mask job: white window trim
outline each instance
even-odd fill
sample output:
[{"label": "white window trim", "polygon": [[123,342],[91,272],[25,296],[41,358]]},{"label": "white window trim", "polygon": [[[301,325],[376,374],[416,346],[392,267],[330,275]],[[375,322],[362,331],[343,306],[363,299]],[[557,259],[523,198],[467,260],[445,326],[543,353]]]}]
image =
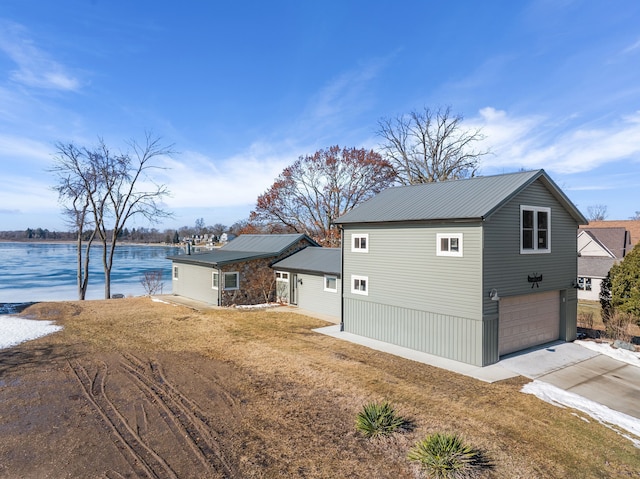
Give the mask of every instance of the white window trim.
[{"label": "white window trim", "polygon": [[[281,271],[276,271],[275,273],[276,277],[276,281],[287,282],[287,284],[290,280],[290,276],[289,272]],[[286,275],[286,277],[283,276]]]},{"label": "white window trim", "polygon": [[[438,233],[436,236],[436,256],[463,257],[463,233]],[[444,250],[441,249],[441,240],[446,238],[450,240],[452,238],[456,238],[458,241],[458,251]]]},{"label": "white window trim", "polygon": [[[520,205],[520,218],[519,222],[520,226],[519,232],[520,240],[520,254],[544,254],[551,253],[551,208],[547,207]],[[533,217],[534,221],[533,228],[533,249],[524,249],[523,244],[523,211],[531,211],[534,213]],[[547,248],[543,249],[538,249],[538,212],[546,212],[548,225],[547,230]]]},{"label": "white window trim", "polygon": [[[367,276],[355,275],[351,275],[351,292],[354,294],[364,295],[366,296],[368,295],[369,287],[369,281]],[[355,282],[356,280],[363,281],[365,281],[365,290],[356,289],[355,286]]]},{"label": "white window trim", "polygon": [[[213,271],[212,274],[212,289],[214,289],[218,290],[219,288],[219,272],[217,271]],[[216,276],[218,285],[216,285],[214,279]]]},{"label": "white window trim", "polygon": [[[351,235],[351,250],[352,252],[363,253],[368,253],[369,247],[369,234],[358,233],[358,234],[355,233]],[[364,248],[356,248],[355,244],[355,240],[358,238],[364,238],[365,240],[366,247]]]},{"label": "white window trim", "polygon": [[177,281],[179,277],[179,267],[175,265],[173,267],[173,273],[172,278]]},{"label": "white window trim", "polygon": [[[333,275],[325,275],[324,278],[324,291],[327,292],[337,293],[337,289],[338,285],[337,284],[337,276]],[[331,288],[327,287],[327,280],[329,279],[334,279],[335,281],[336,286],[335,288]]]},{"label": "white window trim", "polygon": [[[223,275],[223,287],[225,291],[239,290],[239,272],[224,272]],[[226,286],[226,276],[229,275],[235,275],[237,279],[236,282],[237,286],[236,287],[228,288]]]}]

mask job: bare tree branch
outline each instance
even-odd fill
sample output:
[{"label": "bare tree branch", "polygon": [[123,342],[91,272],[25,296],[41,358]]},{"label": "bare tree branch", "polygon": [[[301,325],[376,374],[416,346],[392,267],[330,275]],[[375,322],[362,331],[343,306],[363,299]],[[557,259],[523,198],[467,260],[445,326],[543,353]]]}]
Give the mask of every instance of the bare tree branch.
[{"label": "bare tree branch", "polygon": [[379,127],[378,134],[383,140],[380,150],[383,156],[393,165],[398,181],[405,185],[471,177],[477,173],[480,158],[489,152],[473,149],[474,144],[485,138],[480,130],[462,130],[462,116],[453,114],[449,107],[435,111],[425,107],[422,112],[414,111],[407,115],[399,116],[394,119],[384,118],[378,122]]}]

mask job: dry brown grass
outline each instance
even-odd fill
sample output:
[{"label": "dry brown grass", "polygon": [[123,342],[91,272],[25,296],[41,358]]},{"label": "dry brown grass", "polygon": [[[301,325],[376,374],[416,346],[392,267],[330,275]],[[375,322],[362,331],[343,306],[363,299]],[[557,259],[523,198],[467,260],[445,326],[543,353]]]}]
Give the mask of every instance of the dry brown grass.
[{"label": "dry brown grass", "polygon": [[[416,441],[433,432],[454,432],[486,455],[495,466],[486,472],[489,478],[599,478],[640,477],[640,453],[630,442],[594,421],[581,419],[583,414],[550,405],[530,395],[518,392],[527,380],[522,378],[490,384],[314,333],[312,329],[327,323],[301,315],[272,311],[211,310],[199,313],[184,307],[152,302],[147,297],[116,300],[37,304],[22,313],[57,321],[64,326],[64,331],[40,340],[92,351],[193,352],[231,364],[244,379],[244,401],[250,414],[245,419],[249,434],[242,453],[265,473],[254,477],[415,477],[415,470],[406,459],[406,453]],[[368,441],[355,432],[355,415],[366,402],[389,400],[401,415],[410,419],[417,425],[413,431],[381,441]]]}]

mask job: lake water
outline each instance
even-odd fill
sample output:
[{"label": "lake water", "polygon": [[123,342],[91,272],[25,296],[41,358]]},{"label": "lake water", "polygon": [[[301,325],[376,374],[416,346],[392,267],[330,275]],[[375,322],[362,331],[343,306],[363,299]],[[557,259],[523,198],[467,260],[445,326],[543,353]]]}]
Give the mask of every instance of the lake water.
[{"label": "lake water", "polygon": [[[78,300],[77,285],[76,244],[7,243],[0,241],[0,306],[4,303],[18,303],[40,301],[69,300]],[[177,247],[159,246],[118,245],[115,252],[111,278],[111,294],[122,294],[126,296],[140,296],[146,294],[141,279],[145,271],[163,270],[163,294],[171,294],[171,262],[165,257],[178,254],[182,250]],[[91,252],[89,282],[86,299],[104,299],[104,278],[101,255],[101,246],[93,244]]]}]

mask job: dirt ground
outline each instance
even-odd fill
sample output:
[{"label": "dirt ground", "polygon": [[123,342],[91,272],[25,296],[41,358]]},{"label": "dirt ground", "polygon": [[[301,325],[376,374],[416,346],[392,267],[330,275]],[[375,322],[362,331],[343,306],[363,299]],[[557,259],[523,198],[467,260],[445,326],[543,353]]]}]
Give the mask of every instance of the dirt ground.
[{"label": "dirt ground", "polygon": [[[306,478],[418,478],[418,471],[405,459],[408,448],[428,432],[444,430],[459,432],[492,460],[485,477],[640,477],[638,450],[610,430],[518,392],[523,380],[491,385],[325,337],[311,330],[326,323],[294,313],[199,311],[138,299],[36,304],[22,314],[52,320],[64,326],[64,331],[0,352],[0,478]],[[354,429],[355,415],[366,401],[389,399],[416,425],[412,432],[374,443],[360,436]]]}]

